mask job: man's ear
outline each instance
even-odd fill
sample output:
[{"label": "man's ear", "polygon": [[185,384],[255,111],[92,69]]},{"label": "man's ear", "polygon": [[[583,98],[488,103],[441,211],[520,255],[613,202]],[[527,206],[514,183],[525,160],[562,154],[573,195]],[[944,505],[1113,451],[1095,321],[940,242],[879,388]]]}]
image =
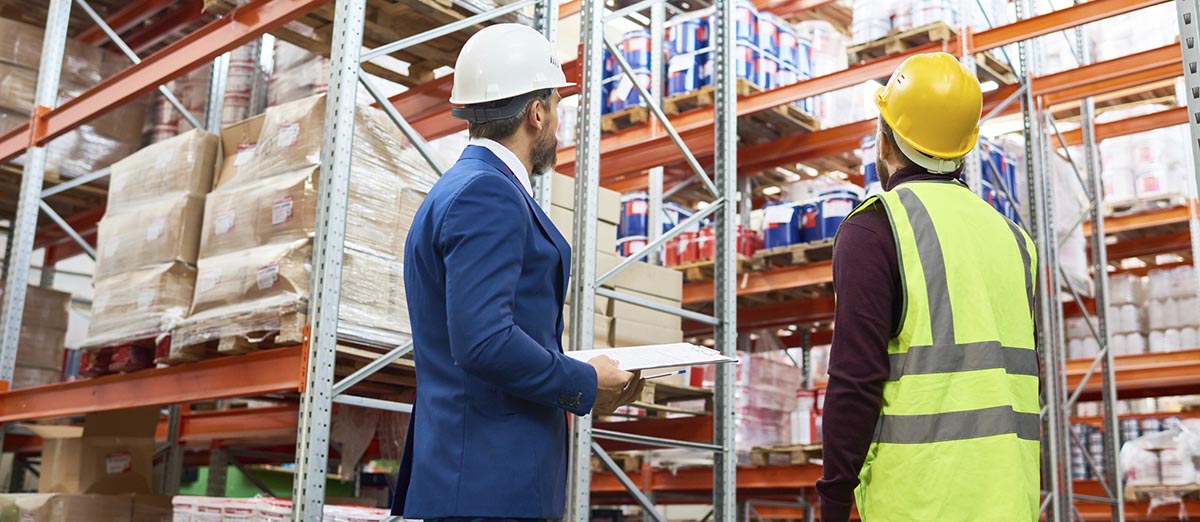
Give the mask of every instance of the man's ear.
[{"label": "man's ear", "polygon": [[536,97],[530,104],[526,117],[528,123],[536,129],[541,131],[548,120],[545,114],[547,107],[546,101]]}]

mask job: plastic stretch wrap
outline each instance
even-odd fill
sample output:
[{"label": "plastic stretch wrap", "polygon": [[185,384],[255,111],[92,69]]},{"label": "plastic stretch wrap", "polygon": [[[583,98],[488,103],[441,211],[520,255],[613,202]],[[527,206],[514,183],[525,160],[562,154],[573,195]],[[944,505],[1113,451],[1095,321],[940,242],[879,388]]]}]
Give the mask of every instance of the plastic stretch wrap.
[{"label": "plastic stretch wrap", "polygon": [[[292,504],[291,500],[260,497],[248,498],[229,498],[186,496],[177,496],[172,499],[174,522],[285,522],[291,520],[292,512]],[[358,506],[324,505],[322,522],[371,522],[387,520],[391,518],[388,511],[384,509]]]},{"label": "plastic stretch wrap", "polygon": [[[189,346],[224,337],[280,330],[282,316],[305,309],[311,274],[311,239],[303,239],[292,243],[267,245],[199,260],[192,314],[176,331],[173,345]],[[397,332],[410,333],[403,283],[402,265],[398,260],[362,251],[348,245],[343,260],[339,315],[343,322]]]},{"label": "plastic stretch wrap", "polygon": [[83,345],[90,347],[102,347],[164,335],[182,319],[191,301],[196,271],[185,264],[174,262],[95,279],[93,280],[94,294],[88,338]]},{"label": "plastic stretch wrap", "polygon": [[[319,185],[319,166],[255,180],[225,185],[208,196],[200,249],[204,257],[216,256],[265,244],[287,242],[310,237],[314,234]],[[416,210],[423,198],[423,193],[406,188],[400,178],[391,173],[352,168],[347,217],[347,241],[382,253],[396,255],[403,252],[405,238]]]},{"label": "plastic stretch wrap", "polygon": [[[748,453],[750,448],[790,443],[791,427],[791,412],[797,407],[796,393],[800,386],[803,374],[801,368],[775,359],[763,354],[751,354],[738,352],[737,380],[735,394],[737,406],[736,437],[739,453]],[[705,386],[712,387],[712,372],[705,372]]]},{"label": "plastic stretch wrap", "polygon": [[204,198],[183,192],[166,195],[159,199],[147,200],[118,207],[111,207],[99,224],[97,239],[98,246],[95,273],[98,278],[149,266],[177,261],[194,265],[197,259],[199,239],[204,209]]},{"label": "plastic stretch wrap", "polygon": [[329,76],[329,59],[311,52],[282,40],[277,40],[275,46],[275,66],[269,79],[268,96],[268,105],[274,106],[326,92],[328,88],[327,80]]},{"label": "plastic stretch wrap", "polygon": [[1200,422],[1191,419],[1182,421],[1168,419],[1167,431],[1151,433],[1125,443],[1120,452],[1120,464],[1128,484],[1132,486],[1181,486],[1195,484],[1200,476],[1194,457],[1200,454]]},{"label": "plastic stretch wrap", "polygon": [[[254,155],[230,183],[235,184],[319,165],[324,138],[325,95],[320,95],[269,108],[266,112]],[[403,168],[409,164],[402,151],[410,147],[397,128],[380,110],[362,107],[356,112],[353,166],[359,171],[394,173],[410,184],[431,185],[433,181],[426,169],[416,170]]]},{"label": "plastic stretch wrap", "polygon": [[201,196],[209,192],[211,187],[219,140],[218,136],[202,130],[194,130],[146,147],[113,165],[107,206],[114,209],[129,203],[163,197],[168,193],[183,192]]}]

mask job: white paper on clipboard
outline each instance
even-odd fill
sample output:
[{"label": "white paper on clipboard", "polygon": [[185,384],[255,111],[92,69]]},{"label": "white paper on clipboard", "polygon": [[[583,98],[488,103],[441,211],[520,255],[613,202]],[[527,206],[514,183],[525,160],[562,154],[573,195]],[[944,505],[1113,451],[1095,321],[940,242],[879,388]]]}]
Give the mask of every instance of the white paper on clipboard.
[{"label": "white paper on clipboard", "polygon": [[585,362],[602,354],[617,361],[620,369],[630,371],[672,367],[715,364],[736,363],[738,359],[725,356],[713,349],[688,343],[672,343],[668,344],[649,345],[619,348],[607,348],[566,352],[567,356]]}]

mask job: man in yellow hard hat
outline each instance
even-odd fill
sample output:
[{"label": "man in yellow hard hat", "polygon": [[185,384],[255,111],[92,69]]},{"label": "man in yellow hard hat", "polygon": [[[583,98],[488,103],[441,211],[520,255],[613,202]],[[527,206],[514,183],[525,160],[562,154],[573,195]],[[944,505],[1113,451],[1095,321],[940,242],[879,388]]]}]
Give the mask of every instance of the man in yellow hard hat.
[{"label": "man in yellow hard hat", "polygon": [[834,242],[833,272],[836,297],[835,326],[823,420],[824,478],[818,482],[822,522],[848,521],[853,504],[865,522],[1025,522],[1038,520],[1040,447],[1038,360],[1034,343],[1033,296],[1036,275],[1035,248],[1027,234],[959,182],[963,160],[976,144],[983,96],[978,81],[948,53],[929,53],[905,59],[874,99],[880,111],[877,167],[885,192],[865,201],[842,224]]}]

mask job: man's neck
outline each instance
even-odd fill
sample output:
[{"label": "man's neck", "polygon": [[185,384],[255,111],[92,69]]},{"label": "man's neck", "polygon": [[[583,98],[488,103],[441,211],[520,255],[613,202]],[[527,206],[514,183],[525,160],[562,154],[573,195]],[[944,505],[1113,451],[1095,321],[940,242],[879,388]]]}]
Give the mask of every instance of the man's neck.
[{"label": "man's neck", "polygon": [[531,148],[526,140],[514,136],[502,141],[496,141],[510,150],[521,162],[525,166],[526,172],[530,173],[531,176],[535,174],[532,170],[532,164],[530,160],[531,152]]}]

